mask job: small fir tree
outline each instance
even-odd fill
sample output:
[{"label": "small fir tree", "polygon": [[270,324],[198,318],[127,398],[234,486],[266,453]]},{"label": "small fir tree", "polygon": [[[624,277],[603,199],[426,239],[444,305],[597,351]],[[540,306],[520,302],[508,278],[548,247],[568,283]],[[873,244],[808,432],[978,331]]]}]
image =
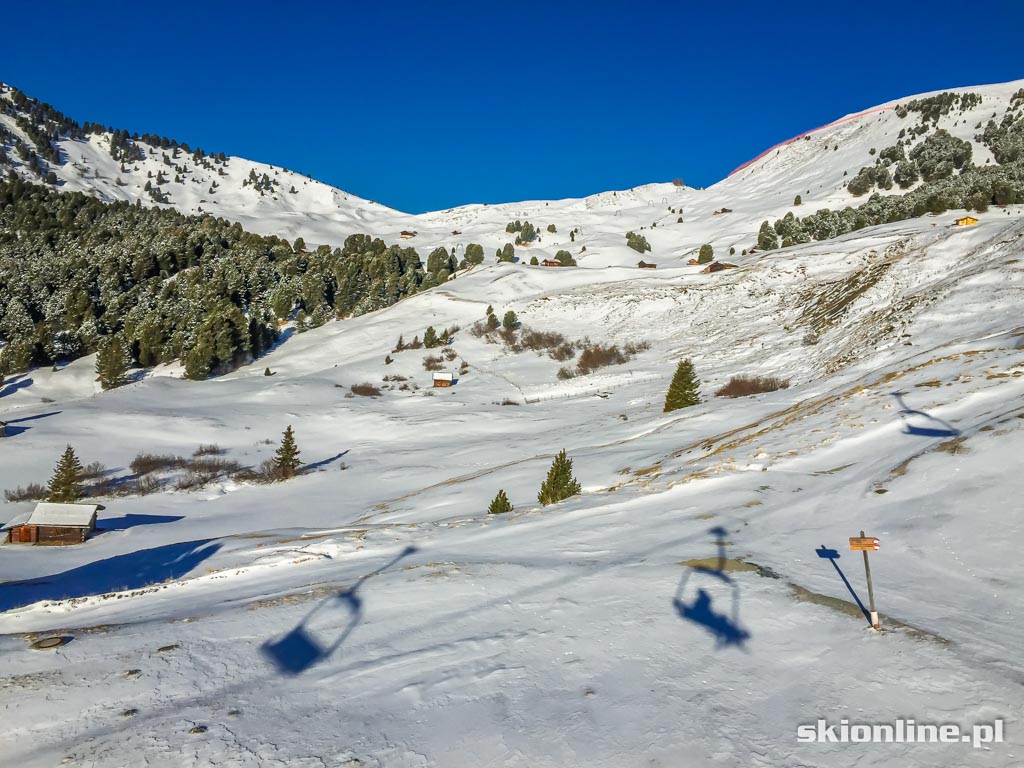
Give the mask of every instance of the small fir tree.
[{"label": "small fir tree", "polygon": [[513,507],[503,489],[499,489],[495,497],[490,504],[488,510],[488,514],[501,514],[513,511]]},{"label": "small fir tree", "polygon": [[127,373],[130,362],[127,350],[120,336],[115,335],[107,339],[98,349],[96,363],[96,373],[104,390],[112,389],[128,383]]},{"label": "small fir tree", "polygon": [[433,326],[429,326],[426,330],[424,335],[423,344],[426,348],[433,348],[439,345],[438,339],[436,331]]},{"label": "small fir tree", "polygon": [[488,314],[485,325],[488,332],[497,330],[500,325],[498,318],[493,314]]},{"label": "small fir tree", "polygon": [[67,445],[65,450],[57,464],[53,475],[49,483],[47,500],[56,503],[72,503],[82,498],[83,490],[81,483],[82,466],[71,446]]},{"label": "small fir tree", "polygon": [[301,464],[299,458],[300,452],[296,443],[292,427],[290,424],[285,431],[280,445],[276,452],[273,462],[276,473],[278,479],[288,479],[294,477]]},{"label": "small fir tree", "polygon": [[669,412],[700,403],[699,388],[699,383],[692,364],[689,360],[683,360],[678,365],[667,394],[664,408],[664,412]]},{"label": "small fir tree", "polygon": [[698,257],[698,264],[705,264],[711,262],[714,254],[713,247],[709,244],[705,244],[700,247]]},{"label": "small fir tree", "polygon": [[567,457],[565,449],[562,449],[553,461],[546,478],[542,484],[538,496],[538,501],[543,505],[553,504],[580,493],[581,489],[580,484],[574,476],[572,471],[573,461]]},{"label": "small fir tree", "polygon": [[502,325],[505,329],[510,330],[514,329],[518,323],[518,318],[515,312],[509,309],[504,315],[502,321]]}]

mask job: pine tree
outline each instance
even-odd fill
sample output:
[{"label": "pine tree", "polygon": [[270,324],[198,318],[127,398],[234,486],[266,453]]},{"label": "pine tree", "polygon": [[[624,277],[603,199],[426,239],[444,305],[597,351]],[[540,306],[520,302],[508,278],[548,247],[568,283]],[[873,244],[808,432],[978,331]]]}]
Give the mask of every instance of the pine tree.
[{"label": "pine tree", "polygon": [[505,329],[510,330],[514,329],[518,322],[518,318],[515,312],[509,309],[503,316],[502,325]]},{"label": "pine tree", "polygon": [[276,452],[273,462],[277,478],[282,480],[294,477],[301,464],[299,458],[300,452],[297,446],[291,424],[285,430],[280,446]]},{"label": "pine tree", "polygon": [[580,484],[572,474],[572,460],[567,457],[565,449],[562,449],[555,458],[544,481],[538,494],[538,501],[543,505],[553,504],[580,493],[581,489]]},{"label": "pine tree", "polygon": [[700,247],[698,257],[698,264],[705,264],[711,262],[714,254],[713,247],[709,244],[705,244]]},{"label": "pine tree", "polygon": [[488,514],[501,514],[513,511],[513,507],[509,501],[505,491],[500,488],[495,497],[490,504],[488,510]]},{"label": "pine tree", "polygon": [[485,325],[488,332],[497,330],[500,325],[498,318],[493,314],[488,314],[487,316]]},{"label": "pine tree", "polygon": [[433,326],[429,326],[426,330],[424,335],[423,344],[427,349],[438,346],[438,339],[436,331]]},{"label": "pine tree", "polygon": [[107,339],[98,349],[95,368],[103,390],[110,390],[128,383],[127,372],[130,361],[126,348],[120,336],[116,335]]},{"label": "pine tree", "polygon": [[59,460],[49,484],[47,500],[51,502],[62,503],[72,503],[82,498],[83,492],[81,481],[82,466],[71,446],[67,445],[64,452]]},{"label": "pine tree", "polygon": [[683,360],[678,365],[666,397],[664,412],[670,412],[678,409],[695,405],[700,403],[699,388],[699,383],[692,364],[689,360]]},{"label": "pine tree", "polygon": [[794,199],[794,203],[793,204],[794,206],[798,206],[802,204],[802,199],[801,195],[797,194]]}]

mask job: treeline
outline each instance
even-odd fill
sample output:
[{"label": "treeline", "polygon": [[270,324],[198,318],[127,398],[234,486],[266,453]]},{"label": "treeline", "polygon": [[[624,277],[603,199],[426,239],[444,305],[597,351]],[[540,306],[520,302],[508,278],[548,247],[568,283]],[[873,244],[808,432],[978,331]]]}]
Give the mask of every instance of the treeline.
[{"label": "treeline", "polygon": [[[1024,89],[1014,94],[1000,122],[991,119],[974,139],[991,150],[995,164],[974,165],[972,143],[956,138],[943,129],[937,129],[907,151],[913,140],[902,131],[898,144],[881,150],[873,166],[863,167],[849,183],[848,190],[857,197],[877,189],[887,191],[897,186],[908,191],[903,194],[882,195],[875,191],[860,207],[837,210],[823,209],[799,219],[791,212],[772,223],[763,221],[758,234],[757,248],[766,250],[836,237],[866,227],[959,209],[983,212],[991,205],[1008,205],[1024,202],[1024,93]],[[975,94],[941,94],[930,99],[909,103],[907,109],[921,112],[924,119],[936,120],[957,106],[966,109],[978,104]]]},{"label": "treeline", "polygon": [[300,332],[334,318],[371,312],[446,279],[452,262],[436,258],[437,275],[424,270],[416,251],[361,234],[348,237],[343,248],[307,250],[301,239],[292,245],[279,237],[252,234],[219,217],[194,216],[122,202],[106,203],[80,193],[63,194],[38,184],[15,179],[0,184],[0,372],[11,372],[72,359],[114,346],[123,350],[132,365],[149,366],[181,359],[190,378],[198,379],[232,369],[258,356],[278,339],[280,321],[293,320]]}]

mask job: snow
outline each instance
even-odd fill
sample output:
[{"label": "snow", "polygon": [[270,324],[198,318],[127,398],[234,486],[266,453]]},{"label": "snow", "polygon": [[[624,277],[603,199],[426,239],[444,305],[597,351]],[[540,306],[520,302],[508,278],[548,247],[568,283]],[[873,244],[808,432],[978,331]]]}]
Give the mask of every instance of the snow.
[{"label": "snow", "polygon": [[[841,172],[868,163],[868,147],[886,147],[902,122],[887,110],[814,132],[705,191],[657,184],[575,200],[472,206],[413,217],[308,182],[292,200],[267,201],[249,188],[231,189],[203,207],[254,229],[338,245],[345,234],[365,230],[393,242],[407,228],[422,256],[438,244],[482,242],[489,263],[383,311],[296,334],[252,365],[206,383],[183,381],[177,366],[161,367],[123,388],[100,393],[90,359],[9,377],[0,390],[0,414],[13,436],[1,440],[0,487],[45,481],[65,444],[123,477],[138,452],[190,455],[200,444],[218,443],[227,458],[258,467],[290,424],[311,471],[284,484],[216,483],[203,489],[104,499],[96,536],[75,547],[0,546],[1,755],[20,766],[272,765],[445,766],[1015,765],[1020,762],[1024,602],[1016,561],[1024,530],[1014,505],[1024,492],[1024,346],[1021,206],[989,210],[974,228],[952,228],[956,212],[870,228],[837,239],[744,257],[762,220],[783,215],[799,192],[806,210],[849,204]],[[632,361],[563,382],[555,374],[565,363],[531,351],[516,353],[469,332],[489,304],[534,328],[607,343],[650,342]],[[966,744],[799,744],[797,725],[846,717],[855,722],[986,722],[1005,717],[1007,743],[976,750]],[[469,367],[452,388],[432,389],[422,350],[392,351],[428,327],[461,326],[452,346]],[[515,217],[536,224],[543,242],[516,253],[541,259],[567,247],[578,269],[492,263]],[[871,561],[884,633],[870,631],[843,579],[867,604],[862,562],[845,544],[862,529],[882,542]],[[573,460],[582,495],[542,508],[535,496],[555,453],[564,447]],[[703,404],[665,415],[664,392],[681,357],[691,358],[702,384]],[[713,396],[731,375],[784,375],[790,388],[732,401]],[[685,262],[706,241],[740,268],[706,276]],[[623,234],[643,227],[659,269],[639,270]],[[350,385],[406,376],[418,389],[385,389],[379,397],[346,397]],[[109,178],[101,136],[91,138],[75,161]],[[56,632],[75,638],[54,651],[31,651],[26,640]],[[983,87],[982,114],[1023,84]],[[485,513],[499,487],[516,508],[506,516]],[[0,505],[3,523],[31,509],[30,502]],[[231,158],[232,180],[265,167]],[[93,176],[73,183],[128,196],[129,188],[102,187]]]}]

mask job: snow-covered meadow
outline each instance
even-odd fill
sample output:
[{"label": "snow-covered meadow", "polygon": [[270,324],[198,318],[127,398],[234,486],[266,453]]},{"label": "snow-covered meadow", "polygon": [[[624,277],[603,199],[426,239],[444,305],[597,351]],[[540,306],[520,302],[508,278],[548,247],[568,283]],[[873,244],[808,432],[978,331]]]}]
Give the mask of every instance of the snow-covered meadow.
[{"label": "snow-covered meadow", "polygon": [[[0,546],[0,702],[4,716],[0,762],[26,766],[288,765],[407,766],[1013,766],[1024,761],[1020,714],[1024,696],[1024,591],[1019,584],[1024,441],[1024,223],[1021,206],[990,209],[973,228],[952,228],[955,212],[870,228],[836,239],[746,256],[761,221],[782,216],[799,193],[807,210],[849,204],[842,174],[898,133],[902,119],[887,109],[816,131],[704,191],[660,183],[578,200],[475,206],[410,217],[308,182],[287,207],[225,191],[219,212],[249,228],[335,245],[355,230],[393,239],[406,228],[423,256],[435,246],[482,242],[488,263],[391,308],[292,336],[252,365],[208,382],[183,381],[176,366],[157,368],[127,387],[101,393],[89,357],[55,371],[33,370],[0,384],[0,417],[14,429],[0,444],[0,488],[45,481],[65,443],[122,477],[138,453],[189,455],[202,444],[218,444],[229,458],[254,467],[272,455],[284,427],[292,425],[309,472],[284,484],[219,482],[202,489],[102,500],[101,533],[75,548]],[[517,353],[470,332],[488,307],[515,311],[526,327],[609,343],[649,342],[632,361],[567,380],[556,377],[563,363],[532,351]],[[1005,744],[799,744],[796,728],[819,719],[888,723],[898,717],[967,725],[1005,718]],[[469,366],[452,389],[432,390],[422,350],[392,351],[397,339],[423,335],[427,326],[461,326],[451,346]],[[519,257],[572,250],[578,269],[492,263],[509,219],[533,221],[543,238]],[[583,494],[548,508],[535,499],[553,455],[564,447],[573,459]],[[862,529],[882,541],[871,561],[884,632],[870,630],[856,600],[867,601],[862,562],[846,543]],[[691,358],[702,382],[703,404],[663,414],[665,389],[680,358]],[[789,389],[732,400],[713,393],[735,374],[783,376]],[[685,263],[705,241],[738,269],[708,275]],[[94,138],[70,148],[98,179],[112,175]],[[623,233],[643,229],[658,269],[640,271]],[[983,87],[979,116],[1022,84]],[[55,633],[74,638],[56,650],[31,651],[28,641]],[[499,487],[516,508],[508,515],[485,514]],[[346,397],[362,381],[384,386],[380,397]],[[31,509],[31,503],[0,505],[0,523]],[[402,376],[417,389],[386,388],[384,376]]]}]

